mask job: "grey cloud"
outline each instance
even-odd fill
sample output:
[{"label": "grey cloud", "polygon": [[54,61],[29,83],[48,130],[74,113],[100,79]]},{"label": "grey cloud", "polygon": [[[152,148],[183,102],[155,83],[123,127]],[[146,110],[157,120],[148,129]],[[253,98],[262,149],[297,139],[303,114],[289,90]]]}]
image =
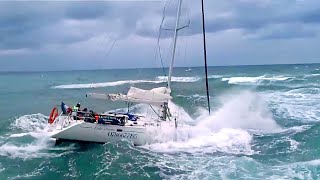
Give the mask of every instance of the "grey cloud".
[{"label": "grey cloud", "polygon": [[[135,31],[137,21],[144,16],[154,13],[156,7],[152,7],[153,3],[130,3],[118,2],[120,3],[100,1],[101,2],[0,2],[0,49],[5,49],[36,48],[54,43],[59,43],[63,44],[74,43],[80,41],[84,41],[104,33],[117,33],[119,38],[123,38]],[[69,26],[68,22],[74,22]]]},{"label": "grey cloud", "polygon": [[[136,2],[124,1],[65,2],[57,1],[45,1],[5,2],[0,0],[0,60],[6,59],[7,65],[16,62],[11,66],[14,70],[14,65],[25,59],[22,64],[31,69],[33,65],[39,65],[38,69],[42,68],[41,62],[45,62],[49,59],[59,62],[60,66],[51,66],[57,69],[62,66],[67,69],[73,68],[74,60],[85,62],[89,60],[94,64],[100,64],[89,68],[101,67],[106,61],[106,50],[115,39],[118,40],[110,56],[118,62],[111,61],[105,67],[117,67],[125,65],[130,67],[138,64],[131,59],[139,59],[139,65],[152,66],[150,59],[154,57],[157,36],[162,16],[162,12],[165,1],[140,1]],[[279,54],[279,47],[290,48],[291,42],[296,42],[295,49],[303,49],[303,56],[296,53],[294,59],[298,61],[296,57],[312,56],[316,58],[317,52],[311,47],[318,47],[316,41],[319,37],[320,23],[320,0],[283,0],[279,1],[273,0],[205,0],[206,31],[209,32],[208,49],[213,46],[214,51],[207,51],[220,56],[210,56],[222,63],[229,62],[229,64],[241,64],[240,61],[232,61],[236,55],[242,62],[249,63],[253,52],[259,52],[254,55],[255,59],[261,58],[261,53],[265,55],[264,62],[270,62],[266,59],[268,54]],[[201,48],[201,5],[199,0],[184,0],[180,26],[185,25],[190,17],[191,23],[189,28],[180,31],[180,35],[185,37],[178,40],[193,39],[189,49],[193,52],[195,48]],[[163,28],[174,28],[176,12],[176,0],[171,0],[166,11],[166,17]],[[169,48],[171,40],[166,38],[172,37],[172,31],[162,31],[163,46]],[[189,63],[200,57],[201,53],[193,53]],[[75,69],[83,66],[80,62]],[[68,60],[69,65],[65,65],[64,60]],[[300,41],[304,42],[303,46],[299,46]],[[260,46],[265,45],[258,50],[256,45]]]},{"label": "grey cloud", "polygon": [[66,8],[68,9],[66,12],[66,16],[67,18],[76,19],[80,19],[78,20],[85,19],[95,19],[105,15],[107,11],[109,11],[113,10],[102,1],[96,1],[92,2],[86,1],[88,2],[75,2],[71,4],[68,4]]},{"label": "grey cloud", "polygon": [[256,31],[250,33],[246,33],[249,38],[253,38],[265,40],[283,39],[304,38],[311,38],[317,36],[319,30],[320,30],[319,26],[300,24],[302,23],[288,23],[284,24],[273,24],[265,27]]},{"label": "grey cloud", "polygon": [[[211,1],[205,1],[206,31],[212,33],[234,29],[241,29],[246,35],[249,34],[256,35],[265,28],[269,28],[271,26],[277,26],[280,24],[283,26],[296,23],[311,25],[316,27],[320,22],[320,2],[315,0],[303,1],[280,1],[258,0],[230,0],[222,1],[215,0]],[[290,29],[290,25],[281,29],[286,29],[289,35],[285,36],[283,31],[278,31],[278,28],[271,28],[275,31],[269,32],[271,36],[265,36],[260,38],[266,38],[268,37],[276,39],[277,37],[282,38],[291,38],[312,37],[317,35],[318,28],[311,29],[307,31],[304,30],[298,33],[296,29]],[[199,2],[195,3],[193,0],[191,4],[196,10],[191,16],[191,29],[188,34],[190,35],[201,33],[201,19]]]},{"label": "grey cloud", "polygon": [[[66,44],[80,41],[84,41],[97,35],[110,32],[117,33],[117,37],[124,38],[133,33],[142,36],[150,37],[154,38],[158,36],[158,30],[162,15],[163,6],[165,2],[118,2],[114,1],[74,2],[0,2],[0,49],[37,48],[47,44],[56,43]],[[216,0],[205,1],[206,22],[207,32],[213,32],[223,31],[231,29],[242,29],[246,36],[248,34],[256,35],[264,29],[270,26],[280,24],[296,23],[319,24],[320,20],[320,4],[317,0],[301,1],[293,1],[289,0],[281,1],[257,0],[228,0],[224,1]],[[183,5],[181,25],[186,24],[188,15],[191,21],[190,29],[183,35],[192,35],[201,33],[201,9],[200,2],[188,0]],[[164,28],[173,28],[176,12],[176,1],[171,0],[167,5],[166,12],[166,19],[164,23]],[[289,34],[286,38],[294,38],[294,35],[302,37],[303,32],[307,33],[305,37],[310,37],[315,34],[317,29],[299,32],[289,32],[293,29],[287,28]],[[274,28],[273,35],[261,37],[263,38],[270,37],[270,38],[285,37],[277,28]],[[80,29],[76,33],[74,28],[63,23],[69,20],[73,20],[77,23],[76,27]],[[162,38],[171,37],[171,33],[165,32]],[[97,23],[88,23],[90,21]]]}]

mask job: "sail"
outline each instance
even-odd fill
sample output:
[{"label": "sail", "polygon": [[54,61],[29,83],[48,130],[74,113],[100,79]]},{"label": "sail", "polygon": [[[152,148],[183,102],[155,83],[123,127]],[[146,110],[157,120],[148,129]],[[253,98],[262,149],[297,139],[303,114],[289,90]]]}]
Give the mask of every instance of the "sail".
[{"label": "sail", "polygon": [[126,95],[120,93],[116,94],[107,94],[89,93],[86,95],[98,99],[102,99],[116,101],[125,101],[129,102],[142,103],[149,104],[157,106],[161,106],[164,102],[169,102],[167,101],[173,98],[170,96],[170,92],[171,92],[168,88],[164,87],[160,87],[149,90],[139,89],[140,88],[131,87]]}]

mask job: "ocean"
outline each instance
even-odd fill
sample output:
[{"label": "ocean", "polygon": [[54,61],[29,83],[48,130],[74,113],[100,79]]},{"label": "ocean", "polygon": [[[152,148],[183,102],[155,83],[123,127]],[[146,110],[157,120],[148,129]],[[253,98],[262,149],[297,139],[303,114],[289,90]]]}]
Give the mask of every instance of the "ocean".
[{"label": "ocean", "polygon": [[[211,103],[211,115],[207,110],[204,72],[203,68],[195,67],[190,71],[186,71],[187,68],[175,68],[172,86],[172,112],[182,114],[179,119],[184,125],[175,130],[170,130],[158,135],[159,141],[142,146],[133,146],[130,142],[124,141],[102,144],[74,143],[63,143],[56,146],[54,140],[47,137],[44,131],[51,109],[63,101],[70,106],[80,102],[82,106],[100,112],[125,108],[126,104],[122,102],[111,102],[85,97],[87,92],[108,93],[126,93],[130,86],[146,89],[167,85],[162,69],[93,70],[83,71],[33,72],[0,72],[0,179],[140,179],[320,179],[320,78],[320,64],[294,65],[233,66],[227,67],[209,67],[209,80]],[[146,106],[134,105],[133,111],[142,112],[146,111]]]}]

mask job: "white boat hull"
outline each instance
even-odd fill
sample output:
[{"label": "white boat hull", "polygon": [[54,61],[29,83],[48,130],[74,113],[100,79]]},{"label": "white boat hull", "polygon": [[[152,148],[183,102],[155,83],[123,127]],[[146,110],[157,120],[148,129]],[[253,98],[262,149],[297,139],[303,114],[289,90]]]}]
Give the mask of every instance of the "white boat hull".
[{"label": "white boat hull", "polygon": [[151,127],[149,128],[160,126],[159,124],[155,123],[151,123],[144,121],[140,121],[139,123],[127,122],[125,126],[116,125],[104,124],[85,122],[81,120],[74,120],[69,117],[65,116],[59,116],[53,124],[48,125],[48,130],[52,138],[63,141],[84,141],[89,142],[104,143],[125,140],[131,141],[134,145],[144,145],[148,143],[151,137],[147,133],[146,128]]}]

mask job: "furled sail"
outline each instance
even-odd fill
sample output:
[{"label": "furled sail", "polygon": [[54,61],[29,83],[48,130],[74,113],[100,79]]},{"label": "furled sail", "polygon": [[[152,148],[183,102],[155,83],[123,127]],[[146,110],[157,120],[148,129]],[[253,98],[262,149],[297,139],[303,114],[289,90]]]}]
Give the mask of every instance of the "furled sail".
[{"label": "furled sail", "polygon": [[167,101],[173,98],[170,95],[171,90],[165,87],[160,87],[149,90],[139,89],[140,88],[131,87],[128,92],[127,95],[119,93],[117,94],[107,94],[89,93],[86,95],[98,99],[102,99],[116,101],[124,101],[138,103],[143,103],[158,106],[162,105],[165,102],[169,102]]}]

